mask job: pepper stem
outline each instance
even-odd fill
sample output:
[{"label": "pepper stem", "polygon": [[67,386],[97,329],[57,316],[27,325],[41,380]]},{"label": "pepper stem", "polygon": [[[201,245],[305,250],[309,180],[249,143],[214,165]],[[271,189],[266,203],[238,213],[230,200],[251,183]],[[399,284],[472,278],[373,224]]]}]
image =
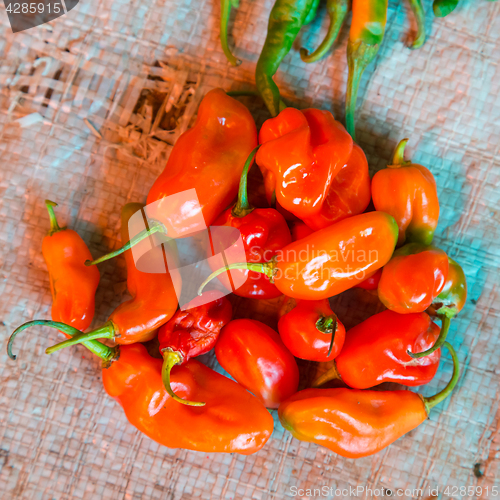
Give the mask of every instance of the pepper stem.
[{"label": "pepper stem", "polygon": [[458,357],[453,347],[447,342],[443,343],[449,351],[452,357],[453,363],[453,374],[451,379],[443,390],[431,397],[424,397],[423,399],[425,407],[427,414],[429,414],[430,410],[449,396],[454,389],[458,381],[460,374]]},{"label": "pepper stem", "polygon": [[236,204],[232,210],[232,215],[239,218],[244,217],[253,211],[255,209],[250,204],[248,200],[248,191],[247,187],[248,177],[248,173],[253,163],[254,157],[260,146],[259,144],[257,147],[252,150],[245,163],[240,180],[238,195],[238,199]]},{"label": "pepper stem", "polygon": [[335,336],[337,329],[338,325],[337,318],[335,314],[328,316],[319,318],[316,324],[316,328],[322,333],[331,333],[331,339],[329,349],[327,356],[328,357],[330,356],[333,348]]},{"label": "pepper stem", "polygon": [[[7,353],[12,360],[15,360],[17,356],[12,353],[12,345],[14,340],[18,333],[32,326],[40,325],[42,326],[46,326],[57,329],[71,336],[82,335],[81,331],[71,326],[64,323],[51,321],[52,320],[33,320],[18,327],[10,336],[7,346]],[[116,349],[106,346],[101,343],[94,340],[90,340],[83,343],[93,354],[95,354],[106,362],[109,362],[116,358],[118,353]]]},{"label": "pepper stem", "polygon": [[229,48],[228,43],[228,26],[231,9],[233,7],[237,8],[239,5],[239,0],[221,0],[221,15],[220,34],[220,38],[221,44],[223,51],[231,65],[236,66],[240,65],[242,61],[238,59],[234,56]]},{"label": "pepper stem", "polygon": [[135,236],[127,243],[117,250],[104,255],[97,259],[92,261],[89,260],[85,261],[85,265],[88,266],[95,265],[115,257],[121,254],[130,249],[138,243],[150,236],[157,233],[167,234],[167,230],[163,224],[158,221],[153,220],[149,222],[149,229],[144,230],[139,233]]},{"label": "pepper stem", "polygon": [[57,344],[46,349],[46,354],[51,354],[66,347],[81,343],[85,343],[88,341],[94,341],[95,339],[104,338],[111,339],[115,338],[115,330],[112,321],[109,321],[99,328],[94,330],[87,333],[82,332],[78,331],[78,334],[74,334],[71,339],[61,342]]},{"label": "pepper stem", "polygon": [[315,62],[325,56],[337,38],[338,34],[348,12],[349,0],[327,0],[327,12],[330,19],[328,31],[324,39],[315,51],[313,51],[310,55],[307,49],[303,48],[300,49],[300,56],[302,60],[307,63]]},{"label": "pepper stem", "polygon": [[398,168],[404,165],[410,164],[411,162],[404,160],[404,156],[405,148],[409,140],[407,137],[399,142],[394,151],[391,165],[388,165],[389,168]]},{"label": "pepper stem", "polygon": [[58,224],[56,216],[54,211],[54,207],[59,206],[54,202],[50,200],[45,200],[45,202],[48,212],[50,220],[50,225],[49,236],[60,231],[62,230]]},{"label": "pepper stem", "polygon": [[165,349],[163,352],[162,379],[165,389],[170,396],[176,401],[182,404],[190,406],[205,406],[206,402],[196,402],[183,399],[176,395],[173,391],[170,384],[170,373],[172,369],[175,365],[181,364],[183,360],[182,356],[178,352]]},{"label": "pepper stem", "polygon": [[446,316],[441,316],[442,324],[440,333],[436,341],[433,346],[425,351],[417,353],[413,353],[408,350],[407,352],[409,356],[415,359],[421,358],[427,356],[431,354],[443,346],[446,340],[451,322],[450,317]]},{"label": "pepper stem", "polygon": [[348,77],[346,101],[346,126],[347,130],[355,142],[355,111],[359,86],[361,78],[366,68],[372,61],[375,57],[379,49],[379,44],[371,45],[361,41],[354,42],[349,41],[347,46],[348,72]]},{"label": "pepper stem", "polygon": [[425,12],[423,8],[422,0],[409,0],[411,10],[412,10],[417,26],[417,32],[415,38],[410,46],[411,49],[417,49],[421,47],[424,43],[426,38],[425,25]]},{"label": "pepper stem", "polygon": [[227,271],[238,269],[248,270],[264,274],[273,282],[273,277],[275,273],[275,265],[274,261],[263,263],[236,263],[228,265],[215,271],[209,275],[201,285],[198,290],[198,295],[202,295],[203,290],[208,283],[214,278]]},{"label": "pepper stem", "polygon": [[322,385],[331,380],[341,380],[341,377],[337,369],[335,361],[334,360],[334,365],[328,370],[320,376],[313,381],[312,386],[314,388],[318,387]]}]

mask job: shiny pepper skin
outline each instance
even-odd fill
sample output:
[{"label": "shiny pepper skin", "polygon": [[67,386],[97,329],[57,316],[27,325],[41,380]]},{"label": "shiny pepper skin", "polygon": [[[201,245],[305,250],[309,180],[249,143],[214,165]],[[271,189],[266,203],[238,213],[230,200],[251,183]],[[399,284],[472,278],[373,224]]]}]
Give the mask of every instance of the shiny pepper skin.
[{"label": "shiny pepper skin", "polygon": [[439,204],[435,179],[431,172],[424,166],[404,161],[404,149],[408,139],[404,139],[400,142],[395,151],[392,163],[388,168],[378,171],[372,179],[372,197],[375,208],[391,215],[395,218],[399,228],[398,246],[406,242],[415,242],[429,245],[432,241],[439,217]]},{"label": "shiny pepper skin", "polygon": [[371,198],[370,181],[367,159],[362,149],[354,143],[351,155],[345,164],[333,179],[320,212],[316,216],[304,219],[305,223],[314,230],[321,229],[354,215],[360,214],[367,208]]},{"label": "shiny pepper skin", "polygon": [[255,159],[263,174],[268,202],[275,200],[285,209],[302,219],[316,215],[320,212],[333,180],[347,162],[353,149],[353,141],[343,126],[329,112],[316,109],[308,109],[300,111],[294,108],[285,108],[277,117],[267,120],[260,129],[259,140],[261,146]]},{"label": "shiny pepper skin", "polygon": [[439,336],[440,329],[426,313],[407,314],[403,315],[387,310],[369,318],[348,331],[342,350],[336,358],[334,367],[321,376],[312,385],[316,387],[332,379],[340,379],[350,387],[357,389],[367,389],[384,382],[394,382],[409,386],[417,386],[426,384],[432,380],[438,368],[441,354],[439,349],[427,356],[414,361],[407,352],[421,352],[433,346]]},{"label": "shiny pepper skin", "polygon": [[[214,89],[207,93],[200,104],[196,121],[193,127],[179,137],[172,150],[165,168],[152,187],[147,198],[147,216],[158,221],[166,227],[168,236],[172,238],[181,237],[210,226],[225,208],[230,204],[237,194],[240,177],[246,160],[251,151],[257,146],[257,133],[254,121],[248,109],[242,104],[228,95],[221,89]],[[180,206],[171,202],[169,196],[194,188],[202,211],[202,218],[198,210],[193,209],[193,197],[187,197]],[[154,208],[149,206],[155,202]]]},{"label": "shiny pepper skin", "polygon": [[244,387],[251,392],[268,408],[277,408],[279,404],[297,391],[299,379],[299,372],[295,359],[285,346],[277,332],[261,322],[248,319],[239,319],[231,322],[223,328],[215,348],[216,357],[221,366],[236,380]]},{"label": "shiny pepper skin", "polygon": [[[278,328],[282,341],[294,356],[303,359],[314,361],[329,361],[337,357],[344,344],[345,334],[345,328],[333,312],[327,299],[313,301],[299,300],[294,308],[280,318]],[[329,353],[333,334],[334,340],[330,355]]]},{"label": "shiny pepper skin", "polygon": [[155,441],[170,448],[179,448],[204,452],[251,454],[261,449],[270,437],[273,429],[273,418],[261,403],[241,386],[235,382],[219,374],[195,360],[188,361],[185,365],[173,367],[171,381],[173,390],[182,398],[205,401],[206,405],[202,407],[195,407],[178,404],[166,391],[163,385],[161,372],[162,361],[151,357],[144,346],[139,344],[120,346],[120,357],[101,373],[106,393],[116,399],[123,409],[129,422],[135,427]]},{"label": "shiny pepper skin", "polygon": [[442,291],[446,283],[449,270],[448,257],[445,252],[437,248],[416,243],[409,243],[395,251],[391,260],[384,266],[378,288],[378,296],[382,303],[390,310],[403,314],[425,311]]},{"label": "shiny pepper skin", "polygon": [[95,293],[99,282],[100,276],[98,269],[94,267],[90,268],[85,266],[85,261],[92,258],[90,251],[81,237],[73,230],[59,227],[55,216],[53,207],[58,205],[46,199],[46,204],[49,214],[51,225],[48,235],[42,241],[42,253],[49,272],[51,293],[53,301],[51,313],[53,321],[65,323],[79,330],[84,330],[89,327],[94,317],[95,301]]}]

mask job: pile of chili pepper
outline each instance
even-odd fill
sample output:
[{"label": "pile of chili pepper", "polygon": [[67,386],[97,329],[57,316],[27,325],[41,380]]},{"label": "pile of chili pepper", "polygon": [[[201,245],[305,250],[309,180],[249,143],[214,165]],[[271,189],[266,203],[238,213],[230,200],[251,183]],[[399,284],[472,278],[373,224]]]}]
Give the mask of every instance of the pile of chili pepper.
[{"label": "pile of chili pepper", "polygon": [[[367,158],[344,127],[327,110],[283,108],[279,100],[275,101],[277,115],[265,122],[258,133],[249,109],[219,88],[205,94],[194,126],[182,135],[174,146],[164,170],[149,191],[147,206],[130,202],[121,209],[123,247],[95,260],[77,232],[58,226],[52,202],[46,201],[51,227],[41,247],[49,272],[53,303],[51,319],[35,319],[16,328],[6,346],[10,357],[15,336],[27,328],[46,326],[62,331],[67,339],[46,349],[47,355],[80,343],[103,360],[102,378],[105,391],[121,405],[129,422],[150,438],[166,446],[208,452],[252,454],[263,448],[273,431],[273,418],[267,409],[277,409],[281,424],[299,440],[315,442],[345,457],[355,458],[374,454],[423,422],[431,409],[451,394],[459,378],[458,359],[447,338],[451,321],[464,308],[467,292],[465,276],[459,264],[432,243],[440,212],[435,179],[428,168],[404,159],[406,138],[397,145],[391,164],[369,179]],[[216,257],[211,236],[211,272],[199,285],[199,295],[179,307],[180,293],[187,285],[177,267],[180,240],[201,229],[200,219],[212,233],[223,227],[239,234],[246,261],[228,263]],[[99,283],[98,263],[124,253],[130,299],[119,304],[106,323],[87,332],[94,314],[94,296]],[[376,294],[385,309],[347,331],[328,299],[358,287],[360,301],[366,293]],[[446,346],[455,366],[449,384],[435,396],[424,397],[408,390],[381,391],[373,388],[386,381],[409,387],[425,385],[436,376]],[[261,172],[268,205],[256,208],[249,202],[248,175],[254,160]],[[259,300],[276,309],[276,326],[242,316],[246,303]],[[318,364],[317,377],[303,381],[296,358]],[[226,377],[204,365],[199,356],[213,352],[219,365],[233,378]],[[199,204],[186,197],[171,211],[171,196],[194,189]],[[306,23],[317,4],[304,2],[297,24]],[[131,220],[136,217],[148,224],[137,234],[131,234]],[[143,343],[157,339],[157,357],[150,355]],[[335,378],[336,388],[321,388]]]}]

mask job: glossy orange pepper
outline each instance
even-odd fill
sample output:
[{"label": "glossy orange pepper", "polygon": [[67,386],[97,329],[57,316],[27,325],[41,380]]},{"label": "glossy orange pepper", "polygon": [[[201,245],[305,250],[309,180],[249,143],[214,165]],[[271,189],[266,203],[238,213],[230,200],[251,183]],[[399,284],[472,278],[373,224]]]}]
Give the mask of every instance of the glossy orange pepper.
[{"label": "glossy orange pepper", "polygon": [[277,332],[261,322],[248,319],[239,319],[231,322],[223,328],[215,348],[215,352],[218,362],[234,379],[251,392],[268,408],[277,408],[279,404],[297,391],[299,379],[299,372],[295,359],[285,346]]},{"label": "glossy orange pepper", "polygon": [[261,146],[255,159],[263,174],[268,200],[271,204],[275,197],[283,208],[300,218],[311,217],[319,213],[325,200],[332,181],[349,159],[353,148],[353,141],[343,126],[335,120],[330,112],[316,109],[308,109],[300,111],[294,108],[285,108],[277,117],[267,120],[260,129],[259,140]]},{"label": "glossy orange pepper", "polygon": [[395,251],[390,261],[384,266],[378,288],[378,295],[380,300],[388,309],[403,314],[425,311],[442,291],[446,283],[449,268],[448,257],[445,252],[435,247],[414,243],[409,243]]},{"label": "glossy orange pepper", "polygon": [[234,269],[248,269],[265,274],[273,279],[278,289],[285,295],[296,299],[317,300],[334,296],[360,283],[389,261],[393,253],[397,239],[398,229],[393,217],[383,212],[369,212],[346,219],[292,243],[283,248],[273,261],[266,263],[242,263],[232,264],[211,274],[200,287],[200,292],[209,281],[219,274]]},{"label": "glossy orange pepper", "polygon": [[[177,295],[181,289],[180,276],[178,272],[168,272],[148,273],[137,270],[132,252],[130,249],[124,254],[127,266],[127,287],[132,299],[122,303],[114,310],[105,324],[91,332],[75,334],[70,339],[53,346],[53,351],[92,339],[106,338],[115,340],[117,344],[128,344],[148,341],[154,337],[157,329],[165,323],[174,315],[178,304]],[[164,244],[156,248],[148,255],[151,265],[157,260],[157,269],[166,269],[166,258],[164,252],[170,251],[175,259],[176,249],[174,240],[170,240],[168,244]],[[128,237],[128,221],[132,215],[143,208],[143,204],[129,203],[122,209],[122,240],[126,241]],[[148,241],[141,242],[147,249]],[[58,322],[58,328],[66,331]],[[51,325],[44,323],[47,327]]]},{"label": "glossy orange pepper", "polygon": [[94,317],[95,303],[95,294],[100,278],[99,271],[95,268],[88,269],[85,265],[85,261],[93,258],[87,246],[80,236],[73,230],[59,227],[54,211],[55,203],[47,199],[45,203],[49,212],[50,222],[50,229],[48,234],[42,242],[42,253],[49,272],[51,293],[53,301],[51,313],[53,321],[66,323],[79,330],[84,330],[89,327]]},{"label": "glossy orange pepper", "polygon": [[337,357],[344,345],[345,333],[344,326],[333,312],[327,299],[313,301],[299,300],[291,310],[280,318],[278,325],[278,329],[282,340],[285,345],[294,356],[303,359],[314,361],[330,361]]},{"label": "glossy orange pepper", "polygon": [[354,143],[351,155],[345,164],[333,179],[320,211],[316,216],[303,219],[305,223],[314,230],[321,229],[353,215],[361,214],[368,206],[371,199],[370,180],[367,159],[362,149]]},{"label": "glossy orange pepper", "polygon": [[378,171],[372,179],[372,197],[375,208],[393,216],[398,224],[399,230],[398,246],[406,241],[420,243],[428,245],[432,242],[434,232],[437,226],[439,215],[439,204],[435,179],[431,172],[424,166],[404,161],[404,149],[409,139],[403,139],[398,145],[394,154],[392,164],[385,169]]},{"label": "glossy orange pepper", "polygon": [[283,427],[291,432],[294,437],[300,440],[319,444],[346,458],[360,458],[377,453],[426,420],[432,407],[444,400],[453,390],[459,378],[459,366],[456,354],[452,347],[446,342],[447,347],[452,355],[454,366],[452,378],[444,390],[431,397],[425,397],[407,390],[389,391],[357,390],[344,388],[328,389],[307,389],[299,392],[280,405],[278,414]]},{"label": "glossy orange pepper", "polygon": [[[241,103],[228,95],[221,89],[213,89],[206,94],[200,104],[195,124],[178,138],[171,152],[164,170],[150,189],[147,199],[146,213],[149,221],[149,228],[135,236],[133,240],[118,250],[97,259],[88,265],[98,263],[118,255],[148,236],[156,232],[166,233],[170,239],[188,236],[197,231],[205,230],[236,197],[240,178],[246,159],[257,144],[257,132],[254,120],[248,109]],[[170,196],[195,189],[200,209],[196,205],[194,195],[186,195],[173,202]]]},{"label": "glossy orange pepper", "polygon": [[333,367],[313,382],[313,387],[317,387],[333,379],[340,379],[350,387],[357,389],[370,388],[384,382],[394,382],[409,386],[418,386],[430,382],[437,372],[440,359],[440,350],[418,361],[409,356],[408,352],[419,352],[432,346],[436,341],[441,331],[427,313],[419,313],[403,315],[387,310],[371,317],[349,330],[342,350],[335,360]]}]

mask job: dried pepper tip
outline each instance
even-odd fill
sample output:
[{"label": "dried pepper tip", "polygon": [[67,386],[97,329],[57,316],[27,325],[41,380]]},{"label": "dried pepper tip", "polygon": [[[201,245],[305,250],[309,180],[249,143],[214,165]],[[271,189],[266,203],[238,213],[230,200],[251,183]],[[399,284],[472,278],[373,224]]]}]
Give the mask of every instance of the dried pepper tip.
[{"label": "dried pepper tip", "polygon": [[252,150],[245,163],[240,180],[237,203],[232,210],[232,216],[240,218],[246,216],[254,210],[254,207],[251,206],[248,199],[248,191],[247,187],[248,175],[249,170],[253,163],[254,158],[260,146],[259,144],[257,147]]},{"label": "dried pepper tip", "polygon": [[335,314],[328,316],[319,318],[315,325],[318,330],[319,331],[326,334],[331,333],[331,339],[329,349],[327,356],[328,357],[330,356],[333,348],[336,333],[338,326],[337,316]]},{"label": "dried pepper tip", "polygon": [[[33,320],[18,327],[11,335],[8,341],[7,348],[8,356],[13,360],[15,360],[17,356],[12,353],[12,345],[14,340],[18,333],[32,326],[39,325],[57,329],[73,337],[84,335],[81,331],[71,326],[64,323],[47,320]],[[90,340],[83,343],[90,351],[98,356],[106,362],[116,359],[118,354],[117,350],[104,345],[96,340]]]},{"label": "dried pepper tip", "polygon": [[220,34],[220,38],[221,44],[223,51],[231,65],[236,66],[240,65],[242,61],[236,58],[232,53],[229,48],[228,43],[228,29],[229,19],[232,6],[236,8],[239,6],[239,0],[221,0],[221,15]]},{"label": "dried pepper tip", "polygon": [[416,49],[420,48],[424,44],[426,39],[425,24],[425,12],[423,8],[422,0],[410,0],[410,7],[414,15],[417,26],[417,33],[415,38],[410,46],[411,49]]},{"label": "dried pepper tip", "polygon": [[450,14],[457,6],[460,0],[434,0],[433,5],[433,12],[436,17],[444,17]]},{"label": "dried pepper tip", "polygon": [[167,230],[161,222],[157,221],[149,221],[149,229],[144,230],[139,233],[123,246],[117,250],[104,255],[99,258],[92,261],[89,260],[85,261],[85,265],[88,266],[95,265],[115,257],[121,254],[130,249],[137,244],[143,240],[151,236],[156,233],[167,234]]},{"label": "dried pepper tip", "polygon": [[175,365],[182,364],[183,359],[180,353],[166,349],[162,352],[164,361],[162,367],[162,379],[165,389],[170,396],[176,401],[182,404],[189,406],[205,406],[206,402],[196,402],[183,399],[176,395],[173,391],[170,384],[170,373],[172,369]]},{"label": "dried pepper tip", "polygon": [[313,51],[310,55],[307,49],[303,48],[300,49],[300,56],[302,60],[307,63],[315,62],[325,56],[337,38],[348,11],[349,4],[349,0],[327,0],[327,11],[330,21],[328,31],[324,39],[315,51]]},{"label": "dried pepper tip", "polygon": [[342,378],[337,370],[335,360],[334,365],[324,373],[317,378],[312,382],[311,387],[315,388],[319,387],[332,380],[341,380]]},{"label": "dried pepper tip", "polygon": [[444,345],[449,351],[452,357],[453,363],[453,372],[452,377],[445,388],[441,391],[435,395],[431,397],[423,397],[425,408],[428,415],[430,410],[445,399],[451,394],[455,387],[458,381],[460,374],[459,363],[457,355],[453,347],[447,342],[445,342]]},{"label": "dried pepper tip", "polygon": [[413,353],[408,350],[407,353],[409,356],[415,359],[421,358],[427,356],[431,354],[444,345],[448,334],[451,321],[450,317],[446,316],[442,316],[442,324],[439,336],[438,338],[432,347],[425,351],[417,353]]}]

